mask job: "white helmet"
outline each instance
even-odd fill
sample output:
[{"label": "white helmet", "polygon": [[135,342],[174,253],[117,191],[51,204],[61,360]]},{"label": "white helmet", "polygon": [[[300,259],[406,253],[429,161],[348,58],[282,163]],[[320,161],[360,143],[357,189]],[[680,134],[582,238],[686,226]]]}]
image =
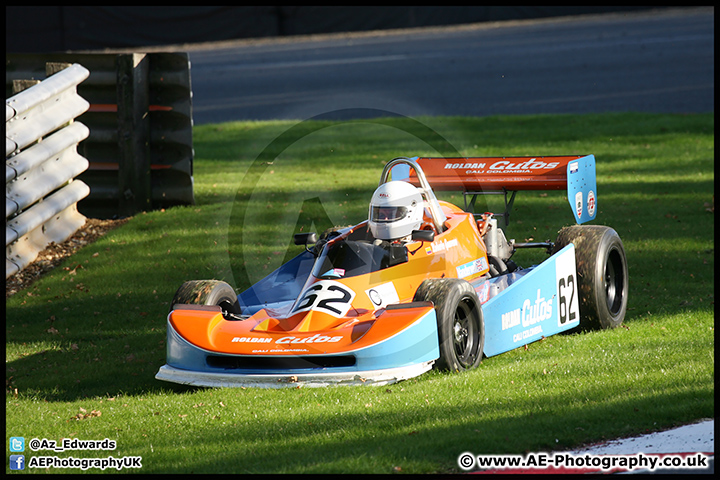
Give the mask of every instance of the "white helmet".
[{"label": "white helmet", "polygon": [[383,240],[395,240],[410,235],[413,230],[419,229],[422,223],[424,206],[422,197],[418,189],[405,181],[390,181],[379,186],[374,193],[370,203],[368,224],[374,237]]}]

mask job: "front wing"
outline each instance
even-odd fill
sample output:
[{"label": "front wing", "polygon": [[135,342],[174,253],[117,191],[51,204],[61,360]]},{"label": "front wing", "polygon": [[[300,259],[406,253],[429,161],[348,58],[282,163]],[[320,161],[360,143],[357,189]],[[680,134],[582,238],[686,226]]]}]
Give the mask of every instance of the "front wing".
[{"label": "front wing", "polygon": [[[212,351],[198,347],[179,335],[168,320],[167,364],[162,367],[156,375],[157,379],[188,385],[214,387],[227,386],[239,387],[250,386],[270,388],[300,386],[322,386],[352,384],[385,385],[417,376],[430,369],[439,356],[437,323],[434,309],[430,305],[420,308],[407,308],[407,315],[417,315],[416,319],[403,329],[389,338],[358,349],[348,348],[341,351],[319,355],[235,355]],[[396,309],[392,315],[400,314]]]}]

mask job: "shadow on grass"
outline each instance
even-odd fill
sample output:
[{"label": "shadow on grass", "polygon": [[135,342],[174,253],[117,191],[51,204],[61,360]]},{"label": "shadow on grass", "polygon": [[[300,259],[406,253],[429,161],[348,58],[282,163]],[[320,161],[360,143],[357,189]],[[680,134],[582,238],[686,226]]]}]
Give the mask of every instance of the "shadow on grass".
[{"label": "shadow on grass", "polygon": [[[501,414],[503,399],[491,397],[489,401],[466,401],[460,406],[453,405],[381,409],[369,406],[364,413],[328,412],[327,417],[320,414],[299,420],[289,420],[286,415],[260,415],[256,421],[241,420],[228,425],[221,422],[226,415],[199,425],[183,434],[154,441],[153,449],[163,455],[144,457],[144,471],[155,473],[350,473],[460,473],[456,460],[460,453],[469,451],[475,454],[500,454],[566,450],[590,442],[644,433],[695,419],[684,412],[707,415],[712,413],[712,393],[699,399],[696,391],[681,391],[633,396],[628,399],[607,399],[599,390],[569,391],[565,402],[537,395],[522,408],[525,413],[511,417]],[[308,401],[300,394],[283,396],[283,401],[298,402]],[[412,396],[394,386],[386,396]],[[632,427],[617,418],[632,416]],[[187,448],[193,449],[190,457],[183,454]],[[585,401],[586,397],[603,399],[599,401]]]},{"label": "shadow on grass", "polygon": [[[128,394],[140,394],[156,387],[154,376],[165,356],[165,322],[153,321],[154,325],[142,325],[137,321],[129,321],[122,327],[96,320],[92,326],[79,327],[62,320],[51,322],[44,320],[33,325],[26,323],[11,324],[8,328],[8,335],[13,339],[13,351],[19,355],[18,359],[6,363],[6,385],[8,390],[32,398],[37,398],[49,401],[68,401],[99,396],[113,396],[121,392]],[[32,345],[32,353],[23,353],[24,344]]]}]

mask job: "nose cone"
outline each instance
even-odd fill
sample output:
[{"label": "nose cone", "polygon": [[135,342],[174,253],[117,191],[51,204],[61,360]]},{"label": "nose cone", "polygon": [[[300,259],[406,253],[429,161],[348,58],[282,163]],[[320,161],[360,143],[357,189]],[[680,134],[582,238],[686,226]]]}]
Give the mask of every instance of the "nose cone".
[{"label": "nose cone", "polygon": [[301,333],[324,332],[342,327],[348,323],[349,319],[345,317],[337,317],[318,310],[310,310],[299,312],[287,318],[284,322],[284,331],[291,331]]}]

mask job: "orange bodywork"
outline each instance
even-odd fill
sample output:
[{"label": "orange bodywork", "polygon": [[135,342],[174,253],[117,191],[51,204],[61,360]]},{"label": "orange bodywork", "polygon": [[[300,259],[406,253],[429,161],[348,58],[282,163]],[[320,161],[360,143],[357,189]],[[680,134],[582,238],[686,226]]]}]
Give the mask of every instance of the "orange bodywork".
[{"label": "orange bodywork", "polygon": [[[446,202],[439,202],[446,216],[445,231],[436,235],[433,242],[415,242],[407,244],[409,261],[392,267],[366,274],[334,280],[323,280],[310,275],[302,291],[306,291],[315,284],[329,285],[337,284],[354,295],[347,310],[339,315],[315,308],[305,309],[296,313],[290,308],[278,311],[263,308],[245,321],[226,321],[219,310],[177,309],[172,312],[169,319],[171,326],[183,338],[198,347],[214,352],[241,355],[260,355],[335,354],[375,345],[405,329],[413,322],[432,310],[432,305],[405,305],[400,309],[384,308],[389,304],[409,304],[423,280],[430,278],[458,277],[470,281],[486,274],[489,270],[486,249],[473,216]],[[296,310],[303,298],[298,298],[294,306]],[[366,228],[366,224],[362,223],[354,229]]]}]

